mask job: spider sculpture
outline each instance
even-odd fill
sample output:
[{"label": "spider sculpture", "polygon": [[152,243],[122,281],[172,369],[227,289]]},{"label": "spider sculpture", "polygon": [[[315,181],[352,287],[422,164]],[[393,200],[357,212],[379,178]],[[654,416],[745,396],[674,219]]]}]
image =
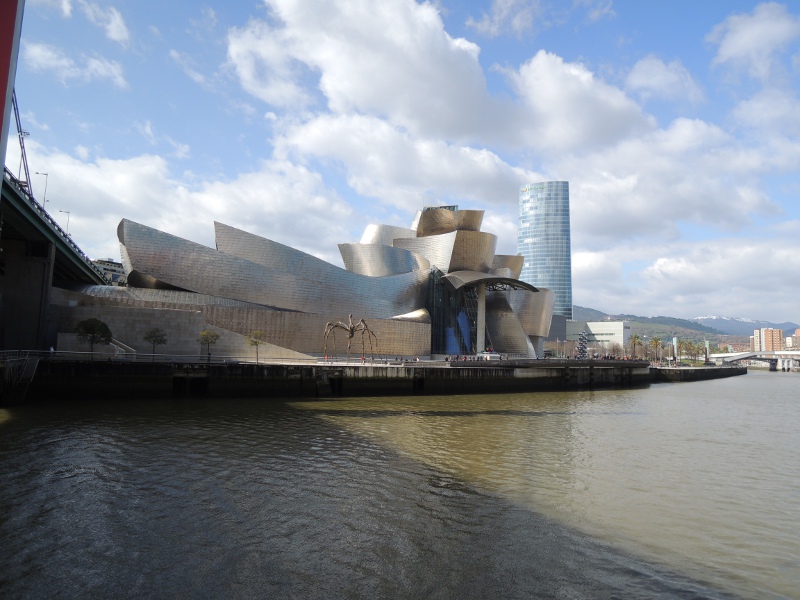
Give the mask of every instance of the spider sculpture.
[{"label": "spider sculpture", "polygon": [[[374,351],[377,349],[377,337],[369,328],[363,318],[354,325],[352,314],[350,314],[348,325],[339,321],[335,323],[328,322],[325,327],[324,336],[324,352],[327,357],[327,342],[330,335],[333,339],[333,349],[335,354],[335,331],[338,329],[344,330],[347,334],[348,338],[348,347],[347,354],[349,363],[350,357],[352,340],[357,332],[361,332],[362,352],[362,359],[365,355],[365,345],[364,336],[368,338],[370,346],[370,355],[374,359]],[[375,350],[373,348],[373,338],[375,341]]]}]

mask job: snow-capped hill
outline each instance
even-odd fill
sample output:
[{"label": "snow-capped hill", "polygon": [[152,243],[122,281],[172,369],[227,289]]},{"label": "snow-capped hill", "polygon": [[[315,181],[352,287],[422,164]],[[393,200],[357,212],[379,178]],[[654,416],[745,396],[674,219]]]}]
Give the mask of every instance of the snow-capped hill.
[{"label": "snow-capped hill", "polygon": [[718,321],[716,320],[732,321],[748,323],[755,323],[755,321],[751,319],[743,318],[739,317],[735,317],[715,316],[711,315],[709,316],[703,316],[694,318],[691,320],[702,321],[710,320]]},{"label": "snow-capped hill", "polygon": [[698,323],[718,330],[730,335],[753,335],[753,330],[764,328],[780,329],[784,331],[785,335],[792,335],[800,325],[791,322],[775,323],[744,318],[725,317],[713,316],[707,316],[705,317],[698,317],[691,320]]}]

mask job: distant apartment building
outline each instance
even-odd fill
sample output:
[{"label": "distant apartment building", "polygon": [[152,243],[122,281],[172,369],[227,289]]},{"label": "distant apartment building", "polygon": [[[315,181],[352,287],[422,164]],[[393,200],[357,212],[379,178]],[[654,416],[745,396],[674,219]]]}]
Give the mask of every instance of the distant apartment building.
[{"label": "distant apartment building", "polygon": [[727,343],[727,352],[743,352],[752,351],[752,336],[750,336],[751,343]]},{"label": "distant apartment building", "polygon": [[125,272],[122,264],[110,258],[108,259],[93,259],[92,261],[103,273],[112,285],[119,286],[125,286],[127,285]]},{"label": "distant apartment building", "polygon": [[755,330],[751,339],[751,351],[779,351],[785,349],[783,331],[779,329],[765,328]]}]

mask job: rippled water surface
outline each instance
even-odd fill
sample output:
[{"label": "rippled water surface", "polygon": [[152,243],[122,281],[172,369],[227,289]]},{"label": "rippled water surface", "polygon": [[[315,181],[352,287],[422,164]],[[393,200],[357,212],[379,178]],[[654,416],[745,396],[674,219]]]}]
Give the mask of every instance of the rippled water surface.
[{"label": "rippled water surface", "polygon": [[102,400],[0,409],[0,597],[275,597],[588,598],[711,597],[800,598],[800,375],[751,371],[747,376],[702,383],[656,385],[647,389],[517,395],[390,398],[295,402],[204,400],[117,402]]}]

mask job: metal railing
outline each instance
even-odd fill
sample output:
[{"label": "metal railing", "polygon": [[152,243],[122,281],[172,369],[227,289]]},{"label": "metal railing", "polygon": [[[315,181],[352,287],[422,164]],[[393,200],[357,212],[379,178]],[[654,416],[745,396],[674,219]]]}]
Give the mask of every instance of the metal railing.
[{"label": "metal railing", "polygon": [[60,226],[39,202],[28,192],[26,187],[18,180],[8,168],[4,166],[4,178],[19,194],[53,231],[63,242],[71,248],[76,255],[80,257],[85,264],[108,284],[110,284],[105,275],[79,247],[72,239],[70,235],[64,230]]},{"label": "metal railing", "polygon": [[[42,351],[28,350],[6,351],[0,352],[0,361],[7,359],[27,357],[57,361],[104,362],[127,363],[170,363],[176,365],[226,365],[271,365],[340,366],[412,366],[419,365],[462,366],[466,363],[472,364],[477,363],[497,365],[505,361],[497,360],[486,361],[485,357],[478,355],[466,357],[466,361],[447,360],[443,358],[376,355],[372,357],[367,356],[362,359],[360,355],[351,355],[348,360],[347,355],[299,357],[261,357],[257,360],[252,356],[193,354],[159,354],[132,352],[108,352],[102,349],[94,351]],[[521,360],[527,358],[521,355],[505,355],[505,360]]]}]

